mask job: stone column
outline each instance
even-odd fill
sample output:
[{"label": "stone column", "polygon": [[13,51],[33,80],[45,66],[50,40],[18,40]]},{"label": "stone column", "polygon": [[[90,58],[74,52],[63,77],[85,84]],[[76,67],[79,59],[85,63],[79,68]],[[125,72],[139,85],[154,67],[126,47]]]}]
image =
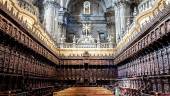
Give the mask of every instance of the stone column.
[{"label": "stone column", "polygon": [[117,4],[115,7],[115,19],[116,33],[116,43],[118,43],[120,39],[120,27],[121,29],[120,22],[120,18],[119,9],[118,11],[119,6]]},{"label": "stone column", "polygon": [[66,39],[64,35],[62,35],[59,40],[60,40],[60,48],[64,48],[65,39]]},{"label": "stone column", "polygon": [[97,48],[100,48],[100,38],[98,36],[97,41]]},{"label": "stone column", "polygon": [[[115,45],[116,41],[115,43],[116,38],[115,25],[115,13],[113,11],[115,10],[109,10],[106,15],[107,19],[107,27],[108,35],[110,36],[111,35],[113,39],[111,40]],[[115,40],[114,41],[114,39],[115,39]]]},{"label": "stone column", "polygon": [[73,41],[73,48],[76,48],[76,38],[74,34]]},{"label": "stone column", "polygon": [[67,25],[65,23],[63,26],[63,30],[62,34],[66,36],[66,29]]},{"label": "stone column", "polygon": [[46,0],[43,2],[44,6],[44,24],[46,29],[48,33],[54,37],[53,35],[54,35],[55,30],[55,26],[56,22],[55,24],[56,19],[55,21],[56,17],[56,15],[58,10],[56,9],[60,6],[59,5],[55,0]]},{"label": "stone column", "polygon": [[61,9],[65,9],[66,5],[65,7],[67,0],[60,0]]},{"label": "stone column", "polygon": [[107,24],[108,35],[112,36],[112,39],[111,41],[114,45],[116,42],[115,43],[116,38],[115,25],[113,22],[111,22]]},{"label": "stone column", "polygon": [[130,5],[128,1],[129,0],[117,0],[115,3],[115,18],[116,24],[115,22],[116,26],[116,42],[119,42],[123,36],[127,29],[126,27],[127,21],[128,17],[129,19],[130,13]]},{"label": "stone column", "polygon": [[61,40],[59,40],[61,36],[60,31],[58,31],[59,25],[59,12],[60,6],[56,6],[55,9],[55,14],[54,27],[54,34],[53,35],[56,42],[57,43],[61,42],[59,41]]},{"label": "stone column", "polygon": [[[62,23],[60,22],[58,22],[58,25],[57,34],[58,32],[57,37],[60,37],[62,34],[61,35],[62,31]],[[59,39],[60,38],[56,38],[58,42]]]},{"label": "stone column", "polygon": [[58,32],[57,30],[59,38],[62,34],[63,35],[66,37],[66,22],[65,18],[66,10],[65,10],[62,8],[60,8],[58,15]]}]

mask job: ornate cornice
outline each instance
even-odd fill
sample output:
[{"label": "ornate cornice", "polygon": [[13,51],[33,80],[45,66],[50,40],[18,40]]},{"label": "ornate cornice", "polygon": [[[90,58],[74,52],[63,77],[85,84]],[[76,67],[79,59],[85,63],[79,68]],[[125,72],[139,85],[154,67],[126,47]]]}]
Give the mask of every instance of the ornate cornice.
[{"label": "ornate cornice", "polygon": [[[116,49],[120,49],[122,50],[120,51],[121,50],[117,50],[117,53],[115,53],[115,58],[116,56],[115,63],[116,64],[117,64],[123,61],[129,57],[130,56],[135,56],[133,55],[139,53],[139,51],[147,49],[148,45],[153,45],[153,41],[158,43],[161,38],[162,40],[162,37],[167,36],[168,36],[169,32],[168,29],[166,33],[166,31],[158,31],[154,29],[159,29],[168,27],[169,26],[165,24],[168,24],[169,20],[170,13],[169,8],[170,10],[170,5],[166,6],[165,6],[165,8],[156,15],[148,22],[146,23],[148,24],[143,25],[142,30],[138,32],[139,33],[132,38],[134,39],[128,40],[128,43],[123,42],[123,44],[121,44],[122,45],[121,48],[120,48],[120,44],[119,44]],[[150,38],[151,39],[146,39],[146,38]],[[160,34],[158,35],[155,34]],[[163,26],[165,27],[162,27]],[[156,45],[155,43],[154,44]]]},{"label": "ornate cornice", "polygon": [[60,5],[57,1],[53,0],[45,0],[43,3],[43,4],[45,7],[50,6],[58,7],[59,9]]},{"label": "ornate cornice", "polygon": [[118,0],[114,2],[114,6],[117,7],[119,7],[123,5],[130,5],[130,1],[126,0]]}]

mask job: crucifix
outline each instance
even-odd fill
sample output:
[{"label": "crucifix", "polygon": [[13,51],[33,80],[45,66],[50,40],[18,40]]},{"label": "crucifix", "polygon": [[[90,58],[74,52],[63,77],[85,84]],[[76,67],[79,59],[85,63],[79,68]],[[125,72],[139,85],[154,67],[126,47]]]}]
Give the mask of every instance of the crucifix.
[{"label": "crucifix", "polygon": [[90,33],[91,25],[89,24],[83,24],[83,32],[84,32],[86,36]]}]

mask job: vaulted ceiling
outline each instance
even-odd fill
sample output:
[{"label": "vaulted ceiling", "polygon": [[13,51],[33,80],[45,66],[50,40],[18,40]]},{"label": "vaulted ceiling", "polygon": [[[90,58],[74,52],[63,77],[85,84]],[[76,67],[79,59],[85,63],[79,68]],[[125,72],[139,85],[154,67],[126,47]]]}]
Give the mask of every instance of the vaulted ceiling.
[{"label": "vaulted ceiling", "polygon": [[[66,9],[70,7],[69,6],[74,4],[75,3],[81,1],[79,0],[48,0],[50,1],[54,1],[59,2],[57,3],[61,5],[59,6],[66,8]],[[108,7],[109,9],[113,4],[115,0],[95,0],[93,1],[100,2],[100,4],[104,9],[105,11]],[[36,1],[38,3],[41,5],[42,5],[42,2],[47,0],[32,0],[35,5]],[[80,0],[83,1],[89,1],[87,0]]]},{"label": "vaulted ceiling", "polygon": [[[57,1],[60,5],[61,6],[65,8],[69,8],[67,7],[72,3],[74,3],[81,0],[50,0],[53,1]],[[95,0],[93,1],[97,1],[101,3],[102,3],[102,4],[105,8],[109,8],[114,5],[114,2],[118,0]],[[126,0],[132,2],[137,2],[135,3],[140,2],[143,0]],[[44,0],[32,0],[34,2],[38,2],[36,1],[41,2],[46,1]],[[87,0],[82,0],[85,1],[89,1]]]}]

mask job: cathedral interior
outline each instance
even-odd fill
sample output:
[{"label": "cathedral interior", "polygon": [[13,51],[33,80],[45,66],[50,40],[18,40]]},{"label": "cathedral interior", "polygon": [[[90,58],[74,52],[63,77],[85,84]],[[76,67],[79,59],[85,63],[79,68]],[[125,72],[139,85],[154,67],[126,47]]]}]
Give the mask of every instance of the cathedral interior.
[{"label": "cathedral interior", "polygon": [[170,0],[0,0],[0,96],[170,96],[170,16]]}]

